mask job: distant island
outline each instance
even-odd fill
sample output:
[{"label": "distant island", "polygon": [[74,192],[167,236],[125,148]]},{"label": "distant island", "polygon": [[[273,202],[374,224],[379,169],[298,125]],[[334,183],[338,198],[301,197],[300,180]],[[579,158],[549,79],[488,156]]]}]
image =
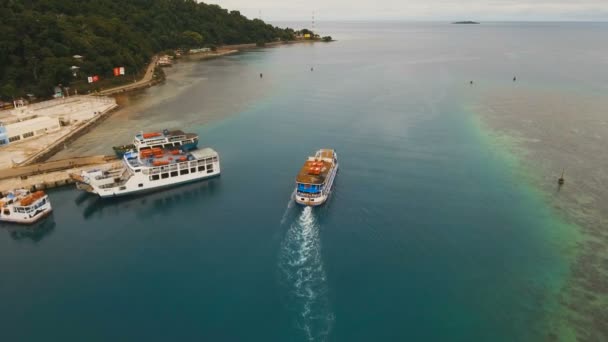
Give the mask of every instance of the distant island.
[{"label": "distant island", "polygon": [[455,21],[457,22],[452,22],[452,24],[480,24],[480,22],[470,21]]}]

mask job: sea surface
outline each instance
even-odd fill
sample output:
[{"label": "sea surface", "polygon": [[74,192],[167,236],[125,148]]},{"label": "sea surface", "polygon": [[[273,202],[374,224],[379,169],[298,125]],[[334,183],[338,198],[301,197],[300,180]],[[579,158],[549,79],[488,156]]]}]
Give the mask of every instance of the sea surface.
[{"label": "sea surface", "polygon": [[[48,220],[30,229],[4,225],[0,231],[0,339],[6,341],[75,340],[88,341],[165,340],[242,341],[511,341],[574,340],[584,326],[590,337],[602,337],[601,324],[585,325],[592,317],[575,316],[564,302],[573,281],[582,224],[556,208],[549,192],[539,185],[524,157],[496,140],[496,131],[522,120],[519,116],[499,127],[482,114],[499,108],[509,113],[513,102],[494,96],[517,85],[523,93],[551,89],[567,97],[573,93],[600,94],[608,90],[608,47],[599,43],[608,33],[607,23],[485,23],[481,25],[452,25],[444,23],[318,23],[320,33],[332,35],[338,41],[258,49],[211,61],[181,61],[168,70],[166,83],[119,99],[124,108],[55,157],[110,153],[113,145],[130,142],[135,132],[174,127],[200,134],[200,146],[214,147],[221,155],[222,177],[141,196],[103,200],[68,187],[49,191],[55,212]],[[320,148],[336,148],[341,166],[332,196],[322,208],[302,208],[292,201],[295,176],[305,159]],[[537,112],[544,104],[518,101],[518,114]]]}]

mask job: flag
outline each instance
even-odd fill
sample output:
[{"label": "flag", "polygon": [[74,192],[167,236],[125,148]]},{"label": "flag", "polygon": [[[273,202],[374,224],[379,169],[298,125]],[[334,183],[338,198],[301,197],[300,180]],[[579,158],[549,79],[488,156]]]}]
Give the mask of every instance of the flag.
[{"label": "flag", "polygon": [[120,75],[125,75],[125,69],[124,67],[120,67],[119,70]]},{"label": "flag", "polygon": [[99,76],[97,75],[95,75],[92,77],[93,81],[94,82],[100,81],[99,80]]},{"label": "flag", "polygon": [[89,76],[88,79],[87,77],[88,83],[92,83],[93,81],[93,77]]},{"label": "flag", "polygon": [[113,70],[114,77],[115,76],[119,76],[120,74],[120,68],[116,67]]}]

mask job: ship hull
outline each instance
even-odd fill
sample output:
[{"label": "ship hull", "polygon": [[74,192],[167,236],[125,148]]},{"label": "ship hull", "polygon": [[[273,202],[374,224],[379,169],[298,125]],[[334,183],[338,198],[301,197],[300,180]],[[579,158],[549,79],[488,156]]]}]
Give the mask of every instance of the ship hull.
[{"label": "ship hull", "polygon": [[12,213],[11,216],[2,215],[0,218],[0,222],[6,222],[16,224],[30,225],[42,220],[48,216],[52,213],[52,208],[49,204],[48,207],[45,207],[38,210],[38,212],[31,217],[29,215],[20,213]]},{"label": "ship hull", "polygon": [[216,177],[220,176],[219,170],[217,173],[203,177],[194,179],[185,180],[173,183],[144,188],[142,189],[135,189],[131,191],[117,191],[99,192],[95,191],[91,192],[98,195],[102,198],[124,197],[133,196],[161,191],[166,190],[172,187],[176,187],[187,184],[206,181]]}]

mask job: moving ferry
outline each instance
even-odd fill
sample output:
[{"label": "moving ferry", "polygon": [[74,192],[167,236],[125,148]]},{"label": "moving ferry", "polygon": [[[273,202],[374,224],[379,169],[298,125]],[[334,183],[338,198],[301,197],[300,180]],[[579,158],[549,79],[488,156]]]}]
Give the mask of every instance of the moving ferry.
[{"label": "moving ferry", "polygon": [[24,189],[19,189],[8,193],[7,196],[0,199],[0,221],[27,224],[31,224],[49,215],[52,211],[51,204],[47,194],[42,191],[37,191],[33,193]]},{"label": "moving ferry", "polygon": [[169,149],[176,148],[180,149],[184,151],[189,151],[197,148],[198,144],[198,135],[194,133],[185,133],[180,130],[176,130],[170,131],[166,129],[161,132],[141,133],[137,134],[134,139],[133,144],[114,146],[113,149],[116,155],[121,159],[125,153],[132,150],[139,152],[146,149],[159,148]]},{"label": "moving ferry", "polygon": [[330,195],[333,183],[338,170],[338,161],[336,152],[332,149],[322,149],[316,152],[315,156],[308,157],[308,159],[304,164],[296,178],[296,184],[295,199],[297,203],[309,206],[315,206],[323,204]]},{"label": "moving ferry", "polygon": [[137,152],[133,151],[125,153],[120,166],[106,171],[101,170],[83,171],[79,174],[70,174],[71,178],[76,181],[77,187],[82,190],[99,195],[101,197],[110,197],[128,195],[175,185],[183,183],[196,181],[220,175],[220,165],[218,153],[211,148],[207,148],[185,152],[176,149],[168,150],[157,148],[153,148]]}]

